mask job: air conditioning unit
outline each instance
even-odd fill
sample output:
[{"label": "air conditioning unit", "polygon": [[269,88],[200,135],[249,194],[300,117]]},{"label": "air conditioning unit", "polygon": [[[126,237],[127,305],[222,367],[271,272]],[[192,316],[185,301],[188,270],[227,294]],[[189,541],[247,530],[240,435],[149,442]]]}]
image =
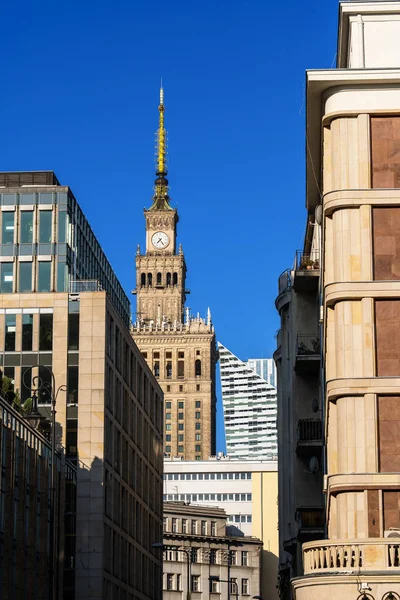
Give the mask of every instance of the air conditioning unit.
[{"label": "air conditioning unit", "polygon": [[384,533],[384,537],[387,538],[400,538],[400,529],[396,528],[390,528],[389,530],[385,530]]}]

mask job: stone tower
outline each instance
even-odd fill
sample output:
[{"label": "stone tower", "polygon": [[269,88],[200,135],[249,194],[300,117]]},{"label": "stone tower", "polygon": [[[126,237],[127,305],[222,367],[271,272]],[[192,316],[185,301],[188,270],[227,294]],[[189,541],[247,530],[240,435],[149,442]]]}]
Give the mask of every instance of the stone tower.
[{"label": "stone tower", "polygon": [[155,188],[152,206],[144,211],[146,223],[146,251],[142,255],[138,246],[136,258],[136,288],[133,292],[137,297],[137,317],[133,329],[133,337],[164,392],[165,405],[164,450],[167,455],[180,456],[186,460],[202,460],[215,453],[215,421],[216,413],[215,368],[218,357],[214,330],[209,309],[205,319],[191,316],[189,309],[184,309],[187,291],[185,287],[186,267],[182,246],[176,246],[178,215],[177,210],[171,207],[168,192],[166,153],[166,131],[164,125],[164,92],[161,87],[160,95]]}]

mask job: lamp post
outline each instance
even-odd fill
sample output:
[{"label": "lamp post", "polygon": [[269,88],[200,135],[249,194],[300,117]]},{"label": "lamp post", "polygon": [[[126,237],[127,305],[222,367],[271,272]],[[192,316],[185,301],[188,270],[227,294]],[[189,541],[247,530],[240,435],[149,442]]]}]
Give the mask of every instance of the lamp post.
[{"label": "lamp post", "polygon": [[29,414],[25,417],[34,427],[38,427],[43,418],[38,409],[38,395],[48,393],[50,397],[51,411],[51,459],[50,482],[50,558],[49,577],[50,599],[55,600],[57,596],[55,560],[55,526],[54,522],[55,516],[55,491],[56,469],[55,462],[56,448],[55,450],[56,404],[58,395],[61,391],[66,392],[68,387],[64,384],[59,386],[56,391],[55,377],[53,371],[48,367],[40,365],[40,369],[44,369],[50,376],[50,381],[45,381],[39,376],[34,376],[30,386],[26,385],[25,378],[28,371],[25,372],[23,379],[24,386],[32,392],[32,408]]},{"label": "lamp post", "polygon": [[235,585],[236,593],[235,591],[236,599],[237,600],[238,600],[239,593],[238,588],[238,583],[232,579],[223,580],[218,576],[211,576],[209,577],[210,587],[210,593],[211,591],[211,585],[213,581],[216,582],[224,582],[228,583],[229,587],[233,584]]},{"label": "lamp post", "polygon": [[190,551],[185,548],[186,547],[180,546],[166,545],[160,542],[152,543],[151,547],[166,550],[171,550],[184,552],[186,554],[187,562],[187,600],[190,600],[191,596],[190,575],[190,562],[191,564],[190,555]]}]

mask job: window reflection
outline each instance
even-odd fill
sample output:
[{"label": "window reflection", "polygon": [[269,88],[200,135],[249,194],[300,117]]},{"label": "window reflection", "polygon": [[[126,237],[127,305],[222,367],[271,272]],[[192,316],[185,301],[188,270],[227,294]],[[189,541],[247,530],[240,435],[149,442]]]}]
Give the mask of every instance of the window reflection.
[{"label": "window reflection", "polygon": [[20,243],[33,243],[33,211],[21,211],[20,216],[20,230],[21,228],[20,237]]},{"label": "window reflection", "polygon": [[14,212],[2,212],[2,244],[14,244]]}]

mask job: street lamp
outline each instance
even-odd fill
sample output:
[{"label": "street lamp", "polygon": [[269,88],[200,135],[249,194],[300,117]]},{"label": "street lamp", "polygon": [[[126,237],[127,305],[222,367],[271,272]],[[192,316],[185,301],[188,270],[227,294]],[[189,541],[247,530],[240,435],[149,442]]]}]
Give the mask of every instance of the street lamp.
[{"label": "street lamp", "polygon": [[217,576],[211,576],[209,577],[210,587],[210,593],[211,591],[211,585],[213,581],[216,582],[226,582],[230,587],[233,583],[234,584],[236,589],[235,596],[236,594],[236,600],[238,600],[239,594],[237,581],[230,579],[224,580],[219,578],[221,577]]},{"label": "street lamp", "polygon": [[29,414],[25,418],[30,421],[33,427],[38,427],[43,418],[38,409],[38,395],[46,393],[50,396],[51,410],[51,459],[50,482],[50,568],[49,574],[50,584],[50,596],[51,600],[56,600],[57,593],[55,571],[55,558],[54,554],[55,546],[55,528],[54,524],[55,510],[55,481],[56,477],[55,458],[56,451],[55,448],[56,404],[58,395],[61,391],[66,392],[68,387],[64,384],[59,386],[56,391],[55,377],[53,371],[48,367],[40,365],[40,369],[44,369],[50,375],[51,381],[45,381],[39,376],[33,377],[31,385],[27,385],[24,378],[29,371],[25,371],[23,381],[25,388],[30,389],[32,396],[32,408]]},{"label": "street lamp", "polygon": [[160,542],[156,542],[151,545],[152,548],[167,550],[181,551],[186,554],[187,562],[187,600],[190,600],[191,596],[190,575],[190,551],[184,547],[180,546],[166,545]]}]

